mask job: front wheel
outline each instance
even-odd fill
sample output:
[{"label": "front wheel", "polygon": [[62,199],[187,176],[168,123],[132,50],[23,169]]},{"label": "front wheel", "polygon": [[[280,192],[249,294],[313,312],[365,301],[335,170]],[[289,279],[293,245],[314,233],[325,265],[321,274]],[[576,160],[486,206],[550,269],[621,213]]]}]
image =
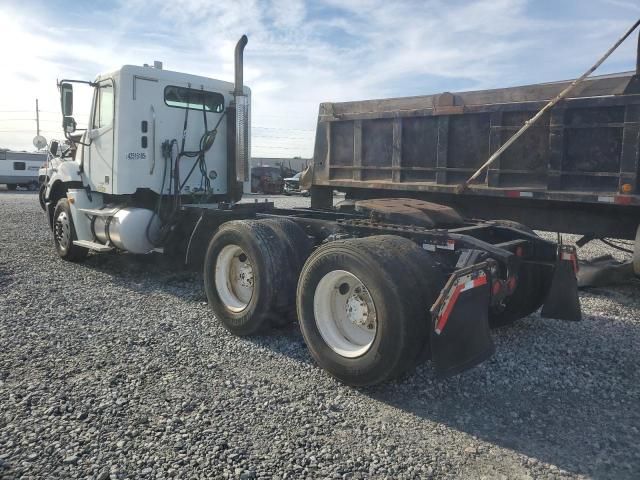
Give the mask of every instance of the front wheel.
[{"label": "front wheel", "polygon": [[46,211],[46,204],[45,197],[47,184],[45,183],[44,183],[40,185],[39,189],[38,200],[39,198],[39,203],[43,211]]},{"label": "front wheel", "polygon": [[65,260],[76,262],[84,260],[88,254],[88,250],[73,243],[77,238],[75,227],[73,221],[69,204],[67,198],[61,198],[57,204],[54,213],[53,227],[54,243],[58,255]]},{"label": "front wheel", "polygon": [[17,184],[7,184],[7,189],[10,191],[15,191],[17,188]]}]

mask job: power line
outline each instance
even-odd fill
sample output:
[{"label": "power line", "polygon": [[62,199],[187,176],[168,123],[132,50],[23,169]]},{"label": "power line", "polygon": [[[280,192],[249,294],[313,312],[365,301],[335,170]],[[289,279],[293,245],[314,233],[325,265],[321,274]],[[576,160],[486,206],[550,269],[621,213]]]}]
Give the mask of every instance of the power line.
[{"label": "power line", "polygon": [[259,149],[267,149],[288,150],[294,150],[298,151],[303,150],[306,148],[296,147],[292,147],[276,146],[252,145],[252,148]]},{"label": "power line", "polygon": [[283,128],[271,127],[255,126],[250,127],[253,129],[274,130],[296,131],[301,132],[306,132],[315,133],[315,130],[307,130],[299,129]]},{"label": "power line", "polygon": [[[0,110],[0,113],[26,113],[33,114],[33,111],[29,110]],[[61,112],[57,111],[54,111],[40,110],[40,113],[47,113],[56,114],[60,115]]]},{"label": "power line", "polygon": [[[22,134],[33,133],[33,130],[0,130],[0,133],[11,133]],[[41,129],[41,132],[59,134],[63,134],[63,133],[62,129],[58,131],[59,130],[51,130]]]},{"label": "power line", "polygon": [[[5,121],[3,122],[12,121],[36,121],[36,117],[28,118],[21,118],[12,117],[8,118],[0,118],[0,121]],[[42,122],[54,123],[58,123],[62,124],[61,119],[46,119],[40,118],[41,123]],[[88,120],[88,118],[79,117],[75,117],[77,121],[81,121]]]},{"label": "power line", "polygon": [[304,139],[299,139],[287,137],[269,137],[257,136],[253,136],[251,137],[255,139],[268,140],[286,140],[288,144],[289,143],[306,144],[314,143],[311,141]]}]

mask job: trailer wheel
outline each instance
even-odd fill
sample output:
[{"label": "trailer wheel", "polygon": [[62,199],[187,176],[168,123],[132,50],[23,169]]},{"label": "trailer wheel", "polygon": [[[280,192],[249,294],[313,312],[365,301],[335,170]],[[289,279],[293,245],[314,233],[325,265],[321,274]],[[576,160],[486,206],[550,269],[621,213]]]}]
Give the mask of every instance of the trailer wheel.
[{"label": "trailer wheel", "polygon": [[[297,296],[298,315],[303,336],[312,356],[317,363],[340,381],[353,386],[373,385],[397,376],[414,366],[424,343],[428,341],[428,308],[445,281],[433,282],[428,290],[424,292],[422,278],[436,278],[429,267],[429,256],[410,240],[393,236],[376,236],[367,238],[332,242],[316,250],[306,262],[298,283]],[[415,277],[421,266],[424,275]],[[421,258],[420,265],[411,261]]]},{"label": "trailer wheel", "polygon": [[8,190],[11,191],[15,191],[17,188],[17,184],[6,184]]},{"label": "trailer wheel", "polygon": [[78,246],[73,243],[77,239],[77,235],[75,229],[71,212],[67,198],[61,198],[56,205],[53,218],[53,225],[54,245],[59,256],[65,260],[76,262],[84,260],[88,253],[88,249]]},{"label": "trailer wheel", "polygon": [[204,264],[204,285],[209,304],[217,317],[230,332],[242,336],[254,334],[268,327],[272,318],[279,312],[287,308],[287,302],[292,302],[295,294],[295,279],[290,268],[291,251],[289,246],[275,226],[264,221],[242,220],[228,222],[222,225],[209,244]]}]

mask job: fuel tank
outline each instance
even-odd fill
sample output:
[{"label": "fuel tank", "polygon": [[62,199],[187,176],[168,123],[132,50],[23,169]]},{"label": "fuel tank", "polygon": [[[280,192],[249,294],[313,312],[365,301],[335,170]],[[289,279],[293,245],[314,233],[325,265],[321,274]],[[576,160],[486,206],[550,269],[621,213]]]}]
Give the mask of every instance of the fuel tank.
[{"label": "fuel tank", "polygon": [[159,237],[161,223],[159,217],[151,210],[142,208],[128,207],[120,209],[111,216],[96,216],[93,225],[93,231],[98,241],[105,244],[109,243],[118,248],[136,254],[146,254],[153,250]]}]

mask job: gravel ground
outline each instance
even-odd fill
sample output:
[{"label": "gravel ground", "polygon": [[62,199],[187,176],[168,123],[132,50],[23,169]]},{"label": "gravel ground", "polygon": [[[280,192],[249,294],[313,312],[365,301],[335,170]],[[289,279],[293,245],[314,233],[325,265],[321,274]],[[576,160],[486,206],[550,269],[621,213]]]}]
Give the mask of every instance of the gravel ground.
[{"label": "gravel ground", "polygon": [[[207,307],[200,273],[180,270],[159,256],[93,255],[81,266],[58,260],[35,194],[0,192],[0,478],[91,478],[95,479],[196,478],[638,478],[640,473],[640,385],[638,352],[640,348],[640,290],[637,284],[581,292],[584,320],[578,324],[543,319],[536,313],[511,327],[494,332],[497,354],[478,368],[446,381],[437,381],[429,363],[407,378],[366,390],[344,387],[313,365],[297,327],[249,339],[232,337],[216,322]],[[587,256],[608,252],[595,243],[586,247]],[[280,204],[305,204],[309,199],[283,198]]]}]

